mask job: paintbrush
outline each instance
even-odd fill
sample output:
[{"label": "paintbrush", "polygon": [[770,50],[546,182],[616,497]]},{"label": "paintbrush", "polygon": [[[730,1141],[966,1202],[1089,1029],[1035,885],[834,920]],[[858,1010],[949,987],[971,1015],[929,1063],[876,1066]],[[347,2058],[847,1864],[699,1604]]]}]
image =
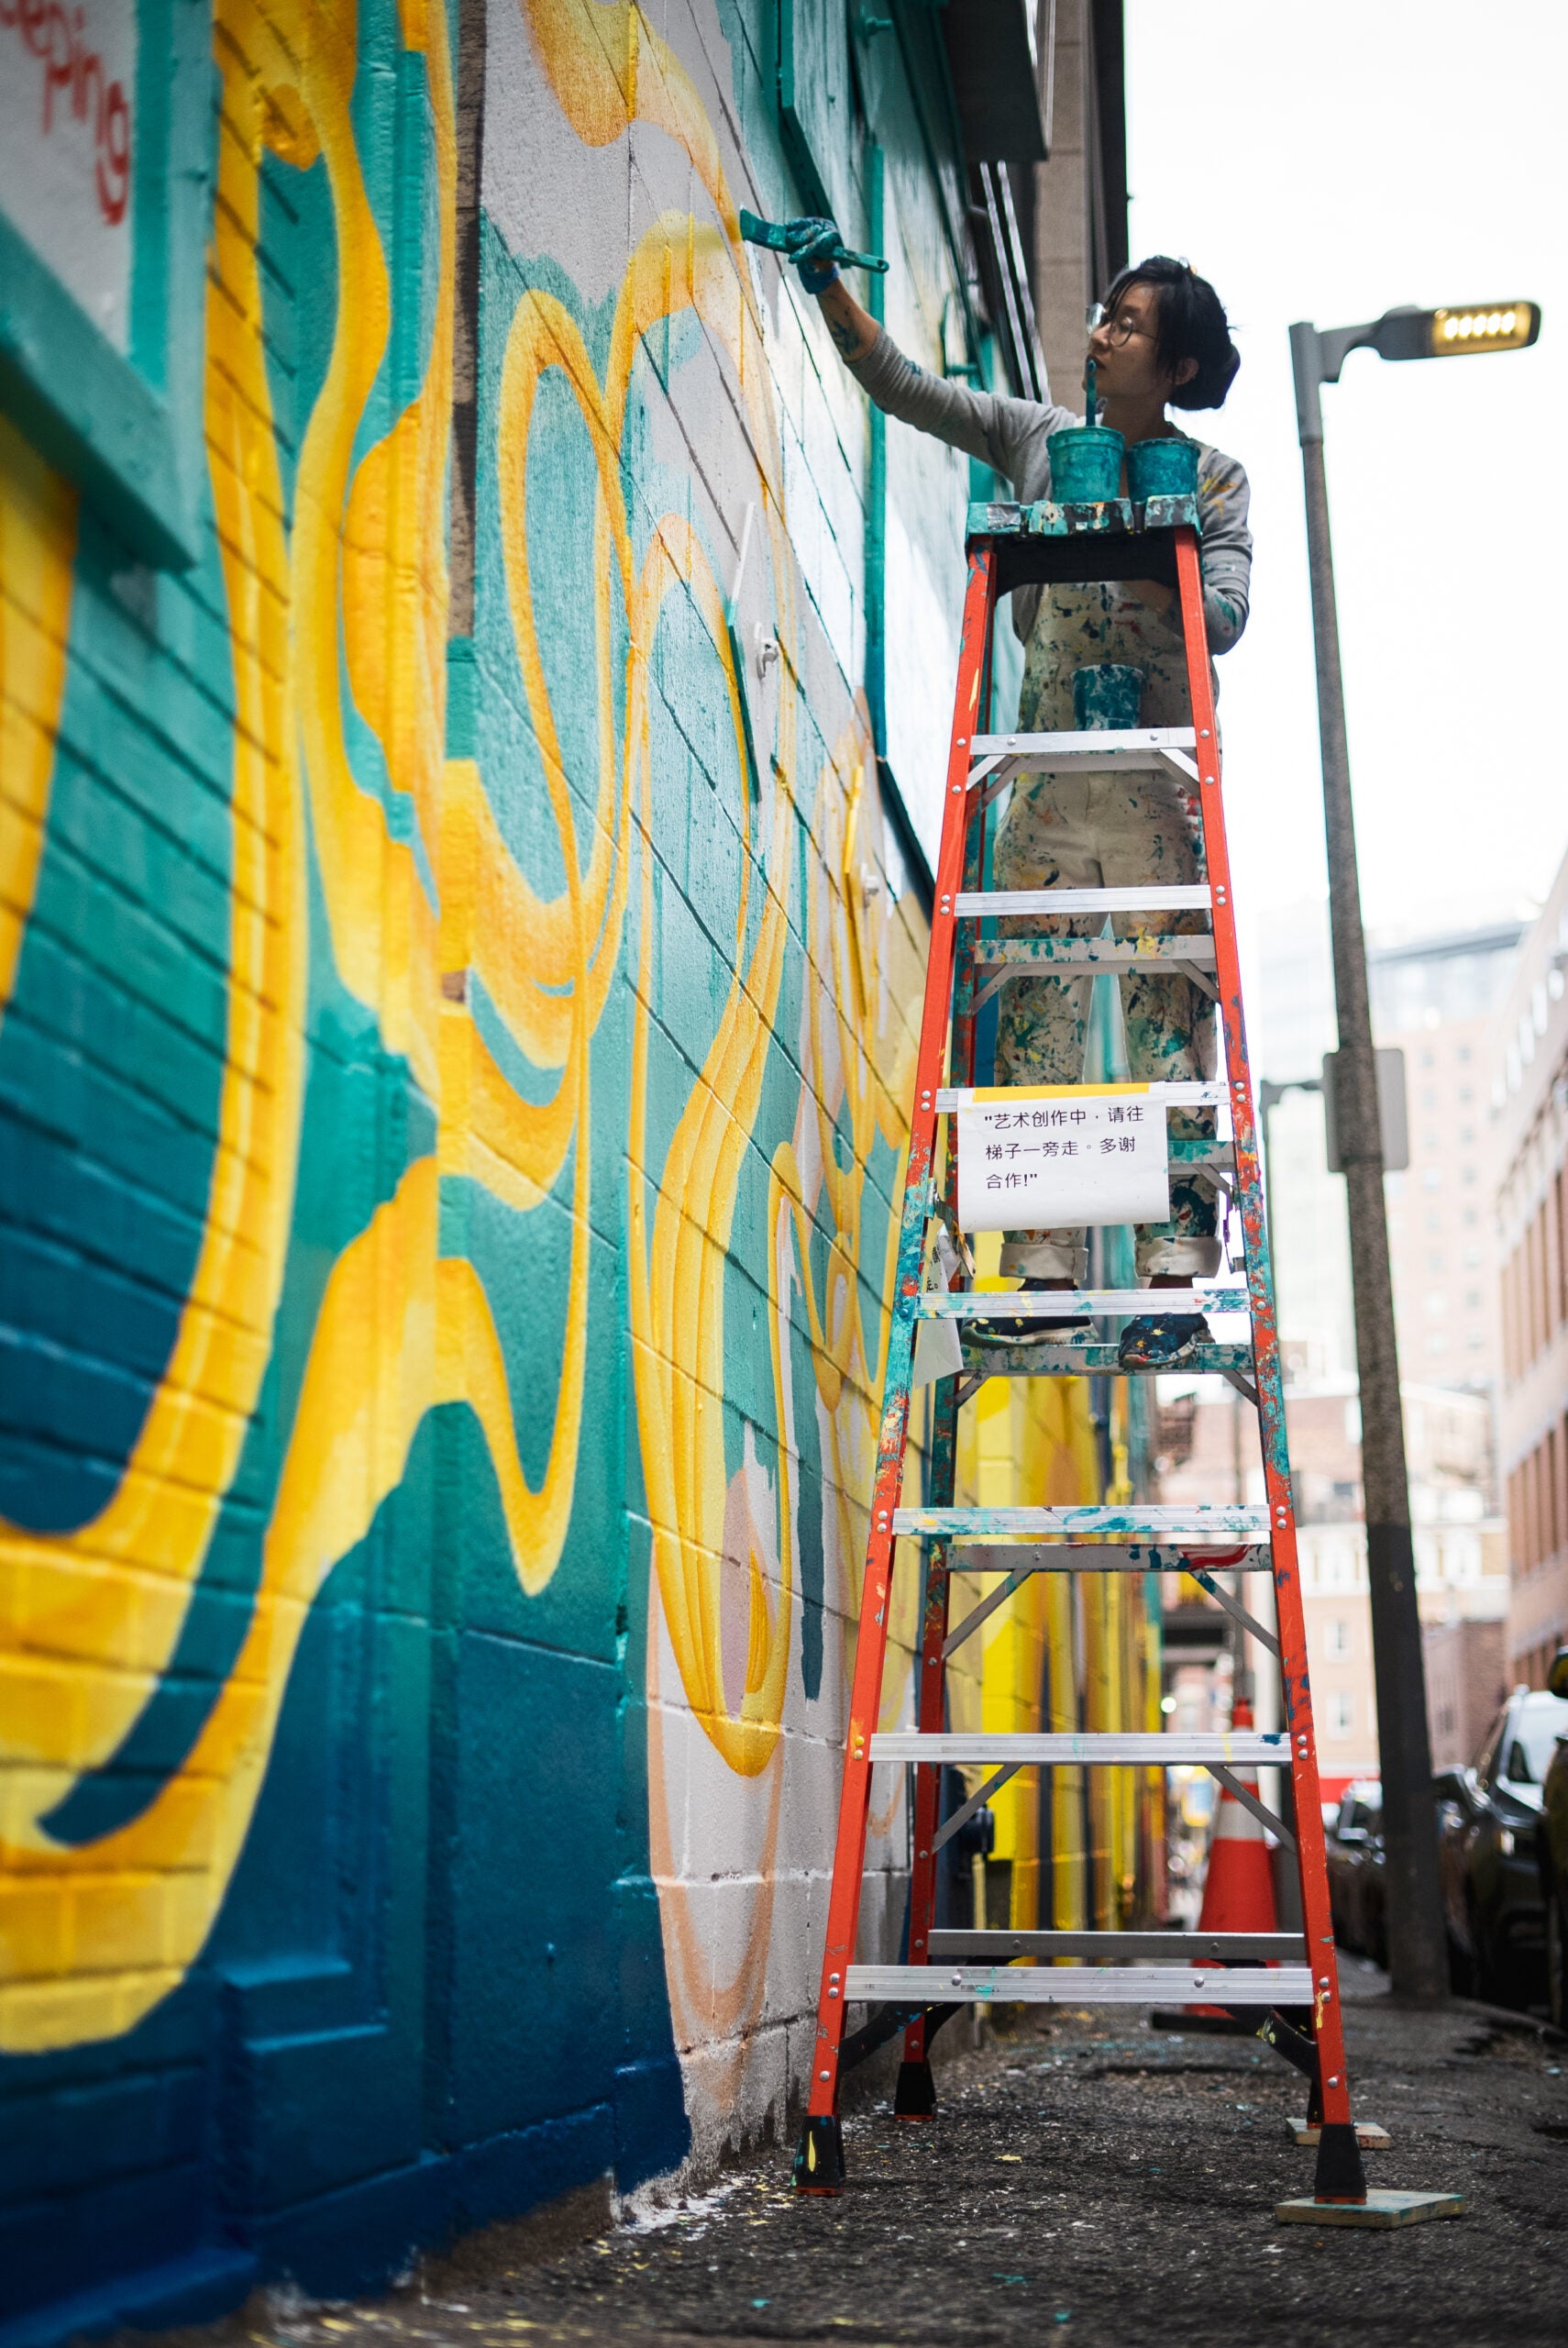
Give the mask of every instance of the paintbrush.
[{"label": "paintbrush", "polygon": [[[737,215],[742,240],[765,249],[788,254],[790,249],[787,226],[762,219],[742,207]],[[840,239],[826,254],[817,256],[819,260],[832,262],[834,266],[864,269],[878,273],[887,273],[889,265],[885,259],[848,249]]]}]

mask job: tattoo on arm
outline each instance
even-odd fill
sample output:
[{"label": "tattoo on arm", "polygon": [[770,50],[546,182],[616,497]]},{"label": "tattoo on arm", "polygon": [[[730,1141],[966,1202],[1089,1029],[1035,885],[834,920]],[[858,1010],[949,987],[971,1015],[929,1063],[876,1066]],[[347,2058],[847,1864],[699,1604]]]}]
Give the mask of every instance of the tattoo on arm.
[{"label": "tattoo on arm", "polygon": [[851,324],[835,320],[829,320],[830,333],[836,348],[845,360],[855,359],[859,353],[860,336]]}]

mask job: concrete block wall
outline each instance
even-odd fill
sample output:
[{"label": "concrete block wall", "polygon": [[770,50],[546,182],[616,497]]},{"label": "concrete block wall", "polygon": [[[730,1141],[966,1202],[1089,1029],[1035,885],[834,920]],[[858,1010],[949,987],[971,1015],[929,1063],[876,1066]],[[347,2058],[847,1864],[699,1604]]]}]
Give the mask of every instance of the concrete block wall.
[{"label": "concrete block wall", "polygon": [[[922,953],[922,916],[882,818],[866,698],[867,418],[791,280],[737,243],[734,210],[798,211],[777,119],[777,1],[140,0],[130,106],[138,193],[124,221],[42,255],[69,294],[120,269],[133,327],[172,266],[194,271],[197,323],[149,357],[129,327],[120,356],[153,383],[198,494],[189,565],[149,560],[85,460],[72,472],[28,413],[0,413],[0,1644],[1,2340],[16,2348],[116,2323],[193,2320],[285,2278],[311,2294],[372,2287],[456,2234],[607,2176],[625,2193],[781,2118],[801,2079],[818,1958]],[[886,593],[892,758],[916,809],[939,774],[959,601],[964,465],[931,444],[897,447]],[[938,365],[954,250],[900,44],[879,46],[834,172],[863,201],[870,140],[885,157],[889,315],[916,357]],[[171,260],[157,178],[159,82],[193,26],[201,116],[200,237]],[[891,1953],[901,1931],[905,1819],[894,1787],[880,1789],[865,1944]],[[474,355],[472,530],[449,548],[455,337]],[[904,1573],[889,1716],[907,1703],[915,1591]],[[91,170],[91,123],[61,112],[49,168]],[[458,186],[478,187],[477,248],[464,246]]]}]

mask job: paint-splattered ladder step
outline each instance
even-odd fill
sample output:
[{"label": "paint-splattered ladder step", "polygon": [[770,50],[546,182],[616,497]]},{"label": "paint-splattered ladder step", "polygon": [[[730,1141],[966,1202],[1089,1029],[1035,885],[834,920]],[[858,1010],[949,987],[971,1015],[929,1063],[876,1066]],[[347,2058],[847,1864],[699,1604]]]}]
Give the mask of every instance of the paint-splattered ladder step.
[{"label": "paint-splattered ladder step", "polygon": [[869,1738],[870,1761],[962,1767],[968,1765],[1017,1767],[1095,1766],[1222,1767],[1289,1766],[1291,1739],[1286,1731],[1176,1732],[964,1732],[922,1733],[913,1729],[876,1733]]},{"label": "paint-splattered ladder step", "polygon": [[1208,1538],[1242,1543],[1267,1540],[1271,1532],[1271,1510],[1265,1503],[1196,1502],[1185,1504],[1110,1506],[1083,1505],[1003,1507],[963,1506],[938,1507],[905,1506],[893,1511],[893,1534],[938,1534],[954,1536],[1041,1538],[1054,1535],[1066,1539],[1099,1534],[1121,1540]]},{"label": "paint-splattered ladder step", "polygon": [[966,891],[938,900],[938,912],[952,910],[957,919],[1034,916],[1050,919],[1134,913],[1210,911],[1215,899],[1208,884],[1175,884],[1168,886],[1131,886],[1105,889],[1048,889],[1033,891]]},{"label": "paint-splattered ladder step", "polygon": [[[1109,1343],[1077,1345],[1021,1342],[1003,1346],[986,1346],[971,1342],[962,1347],[965,1370],[981,1377],[1022,1377],[1150,1376],[1166,1374],[1156,1366],[1123,1367],[1116,1346]],[[1180,1364],[1182,1374],[1251,1378],[1254,1360],[1251,1346],[1213,1345],[1198,1346]]]},{"label": "paint-splattered ladder step", "polygon": [[1187,1108],[1225,1105],[1231,1093],[1224,1081],[1193,1080],[1121,1085],[1030,1087],[938,1087],[933,1099],[939,1114],[977,1106],[1015,1106],[1024,1110],[1036,1102],[1063,1102],[1077,1096],[1098,1100],[1109,1097],[1168,1108]]},{"label": "paint-splattered ladder step", "polygon": [[1208,971],[1216,968],[1216,950],[1212,936],[1164,935],[1132,940],[1046,936],[1032,938],[1010,936],[978,940],[973,950],[973,959],[978,969],[1046,968],[1047,972],[1066,967],[1122,969],[1165,964],[1192,965]]},{"label": "paint-splattered ladder step", "polygon": [[1048,1322],[1077,1316],[1121,1317],[1154,1313],[1162,1316],[1247,1312],[1248,1292],[1244,1286],[1206,1283],[1187,1289],[1076,1290],[958,1291],[923,1290],[916,1300],[917,1317],[928,1319],[1034,1319]]},{"label": "paint-splattered ladder step", "polygon": [[1231,1542],[1212,1552],[1187,1540],[1164,1546],[1153,1544],[1048,1542],[1036,1545],[965,1540],[950,1545],[949,1562],[952,1572],[972,1575],[997,1573],[1018,1578],[1035,1572],[1132,1571],[1144,1573],[1218,1571],[1227,1574],[1271,1572],[1273,1555],[1265,1543],[1238,1546]]}]

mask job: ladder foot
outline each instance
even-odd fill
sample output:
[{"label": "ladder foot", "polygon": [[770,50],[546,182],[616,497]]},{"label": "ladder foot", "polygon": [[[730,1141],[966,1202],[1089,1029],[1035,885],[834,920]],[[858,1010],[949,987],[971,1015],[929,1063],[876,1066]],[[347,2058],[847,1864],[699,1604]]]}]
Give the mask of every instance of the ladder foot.
[{"label": "ladder foot", "polygon": [[803,2124],[801,2137],[795,2157],[793,2177],[796,2190],[802,2194],[829,2195],[841,2189],[845,2176],[841,2122],[837,2115],[808,2115]]},{"label": "ladder foot", "polygon": [[1362,2203],[1366,2199],[1367,2185],[1355,2127],[1352,2123],[1324,2123],[1320,2126],[1312,2198],[1319,2202]]},{"label": "ladder foot", "polygon": [[934,2117],[937,2101],[930,2059],[902,2060],[895,2089],[894,2114],[897,2119],[911,2121],[929,2121]]}]

